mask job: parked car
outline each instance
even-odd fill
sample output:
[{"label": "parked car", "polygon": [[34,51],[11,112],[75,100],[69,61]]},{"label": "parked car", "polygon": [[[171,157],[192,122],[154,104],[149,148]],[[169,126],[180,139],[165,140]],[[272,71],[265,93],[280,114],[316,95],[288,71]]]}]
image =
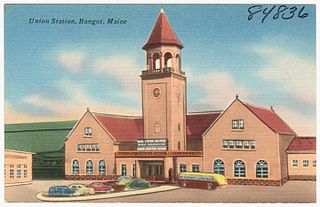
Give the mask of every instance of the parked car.
[{"label": "parked car", "polygon": [[117,184],[120,185],[127,185],[132,179],[132,177],[130,176],[121,176],[116,180],[118,181]]},{"label": "parked car", "polygon": [[68,187],[64,185],[65,186],[53,186],[49,188],[48,192],[48,196],[52,197],[71,196],[80,196],[80,193],[78,192],[74,189]]},{"label": "parked car", "polygon": [[95,192],[94,188],[88,187],[87,187],[83,184],[70,184],[68,187],[71,189],[73,189],[80,193],[80,195],[91,195],[95,194]]},{"label": "parked car", "polygon": [[109,184],[105,182],[94,182],[88,185],[87,186],[87,187],[92,188],[93,188],[95,192],[110,192],[114,191],[113,186],[112,188],[112,183],[111,185],[107,185]]},{"label": "parked car", "polygon": [[146,181],[147,180],[141,179],[131,179],[127,185],[127,190],[136,189],[140,189],[149,188],[151,187],[151,183]]}]

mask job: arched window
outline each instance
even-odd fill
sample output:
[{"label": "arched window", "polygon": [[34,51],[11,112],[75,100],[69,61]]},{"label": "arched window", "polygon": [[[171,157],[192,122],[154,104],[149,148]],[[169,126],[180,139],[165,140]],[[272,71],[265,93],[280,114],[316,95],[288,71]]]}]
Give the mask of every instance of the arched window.
[{"label": "arched window", "polygon": [[178,70],[181,70],[181,64],[180,57],[177,53],[176,58],[176,65]]},{"label": "arched window", "polygon": [[171,68],[172,66],[172,54],[170,53],[166,53],[165,56],[165,68]]},{"label": "arched window", "polygon": [[106,173],[106,169],[105,162],[104,160],[100,160],[99,163],[99,174],[105,174]]},{"label": "arched window", "polygon": [[73,160],[72,165],[72,174],[79,174],[79,164],[78,160]]},{"label": "arched window", "polygon": [[223,175],[225,174],[224,163],[222,160],[219,159],[214,161],[213,170],[214,173]]},{"label": "arched window", "polygon": [[155,122],[154,125],[154,129],[155,133],[160,133],[161,131],[161,129],[160,122]]},{"label": "arched window", "polygon": [[93,170],[93,164],[91,160],[88,160],[86,163],[86,174],[92,174]]},{"label": "arched window", "polygon": [[245,174],[245,166],[244,162],[240,160],[236,160],[234,163],[234,177],[243,177],[247,176]]},{"label": "arched window", "polygon": [[160,69],[160,55],[158,53],[154,53],[156,54],[153,54],[153,61],[152,66],[153,70],[158,69]]},{"label": "arched window", "polygon": [[259,178],[268,178],[268,165],[266,161],[262,160],[261,160],[257,162],[256,167],[256,177]]}]

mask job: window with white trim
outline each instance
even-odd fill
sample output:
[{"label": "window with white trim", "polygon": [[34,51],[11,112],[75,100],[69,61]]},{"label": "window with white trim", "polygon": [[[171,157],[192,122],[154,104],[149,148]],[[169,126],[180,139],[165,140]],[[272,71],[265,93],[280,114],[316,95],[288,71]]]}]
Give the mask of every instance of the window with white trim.
[{"label": "window with white trim", "polygon": [[224,139],[222,144],[223,148],[228,148],[228,141],[225,140]]},{"label": "window with white trim", "polygon": [[244,141],[243,143],[244,149],[249,149],[249,141]]},{"label": "window with white trim", "polygon": [[179,169],[180,167],[180,172],[186,172],[187,170],[186,164],[180,164]]},{"label": "window with white trim", "polygon": [[78,160],[73,160],[72,165],[72,174],[79,174],[79,164]]},{"label": "window with white trim", "polygon": [[85,127],[84,130],[84,136],[89,137],[93,136],[92,135],[92,128],[90,127]]},{"label": "window with white trim", "polygon": [[86,174],[92,174],[93,170],[93,162],[90,160],[89,159],[86,163]]},{"label": "window with white trim", "polygon": [[265,160],[261,160],[257,162],[256,167],[256,177],[259,178],[268,178],[268,165],[266,161]]},{"label": "window with white trim", "polygon": [[9,168],[10,166],[9,171],[10,178],[14,178],[14,165],[10,165]]},{"label": "window with white trim", "polygon": [[313,160],[313,165],[312,163],[313,167],[316,167],[316,160]]},{"label": "window with white trim", "polygon": [[309,160],[303,160],[303,167],[308,167],[309,165]]},{"label": "window with white trim", "polygon": [[255,143],[255,141],[250,141],[250,147],[251,149],[255,149],[256,148]]},{"label": "window with white trim", "polygon": [[24,166],[24,178],[27,178],[27,165],[26,164],[22,165]]},{"label": "window with white trim", "polygon": [[100,160],[99,163],[99,174],[106,174],[106,168],[105,161],[104,160]]},{"label": "window with white trim", "polygon": [[232,129],[244,129],[244,120],[242,119],[238,119],[240,120],[232,120]]},{"label": "window with white trim", "polygon": [[236,160],[234,163],[234,177],[246,177],[245,172],[245,163],[241,160]]},{"label": "window with white trim", "polygon": [[234,141],[228,141],[228,144],[229,148],[234,148]]},{"label": "window with white trim", "polygon": [[242,141],[237,140],[236,142],[235,140],[236,146],[236,148],[242,148]]},{"label": "window with white trim", "polygon": [[17,178],[21,178],[21,165],[19,164],[17,164]]},{"label": "window with white trim", "polygon": [[292,160],[292,164],[291,162],[292,166],[293,167],[297,167],[298,165],[298,160]]},{"label": "window with white trim", "polygon": [[126,164],[122,164],[121,167],[121,174],[122,176],[126,176],[127,175],[127,171]]},{"label": "window with white trim", "polygon": [[213,166],[213,171],[214,173],[224,175],[225,171],[224,173],[224,162],[222,160],[218,159],[219,160],[215,160]]},{"label": "window with white trim", "polygon": [[192,164],[192,172],[199,172],[199,165],[197,164]]}]

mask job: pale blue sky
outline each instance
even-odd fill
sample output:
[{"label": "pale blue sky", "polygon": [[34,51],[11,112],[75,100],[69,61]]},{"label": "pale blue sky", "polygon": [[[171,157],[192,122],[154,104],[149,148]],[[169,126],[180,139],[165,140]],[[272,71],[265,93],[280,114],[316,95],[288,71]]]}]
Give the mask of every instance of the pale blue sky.
[{"label": "pale blue sky", "polygon": [[[17,122],[78,119],[88,106],[94,111],[109,113],[141,114],[140,85],[140,72],[145,69],[145,55],[142,49],[159,13],[160,8],[164,8],[171,25],[184,46],[182,53],[182,66],[188,79],[188,111],[225,109],[238,92],[241,100],[265,107],[273,105],[276,111],[300,134],[315,134],[316,100],[316,80],[315,5],[305,5],[304,11],[309,13],[307,18],[301,19],[296,16],[290,20],[274,19],[270,16],[261,24],[261,14],[248,21],[248,7],[253,5],[5,5],[5,22],[5,123]],[[128,20],[127,25],[78,25],[28,24],[30,18],[63,18],[76,19],[83,18],[96,19],[119,18]]]}]

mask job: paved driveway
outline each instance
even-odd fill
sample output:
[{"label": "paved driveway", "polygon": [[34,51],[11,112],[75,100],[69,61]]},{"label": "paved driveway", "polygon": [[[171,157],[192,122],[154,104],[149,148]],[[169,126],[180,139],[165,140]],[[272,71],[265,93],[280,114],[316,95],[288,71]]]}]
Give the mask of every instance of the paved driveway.
[{"label": "paved driveway", "polygon": [[[212,191],[201,189],[193,189],[189,188],[143,195],[105,199],[90,201],[83,201],[86,202],[128,202],[132,203],[159,202],[197,202],[206,203],[210,202],[217,203],[235,203],[239,202],[244,203],[279,203],[316,203],[316,182],[310,181],[290,181],[281,187],[255,186],[241,186],[231,185],[226,188]],[[5,187],[5,199],[9,202],[42,202],[35,197],[38,192],[47,190],[49,186],[63,184],[69,184],[75,181],[55,180],[46,181],[36,180],[30,185],[25,185],[9,187]],[[84,183],[88,183],[91,181],[80,181]]]}]

